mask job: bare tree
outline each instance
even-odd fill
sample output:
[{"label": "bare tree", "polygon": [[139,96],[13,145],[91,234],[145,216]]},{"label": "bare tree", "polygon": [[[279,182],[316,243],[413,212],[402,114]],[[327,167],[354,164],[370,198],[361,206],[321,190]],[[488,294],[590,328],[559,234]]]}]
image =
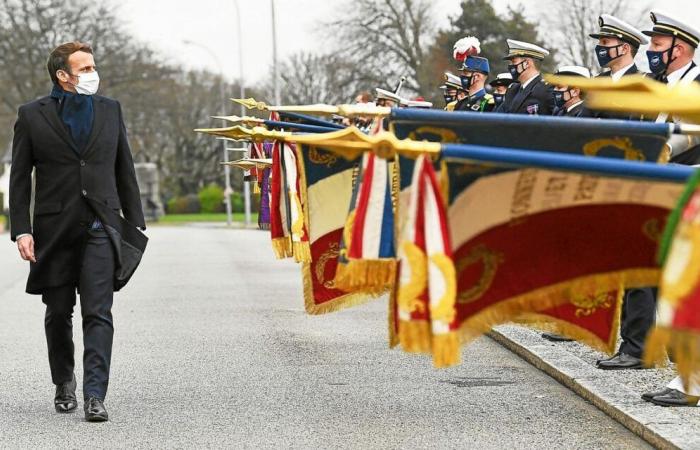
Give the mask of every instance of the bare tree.
[{"label": "bare tree", "polygon": [[[283,104],[305,104],[322,103],[331,104],[350,103],[357,92],[365,88],[357,73],[357,66],[336,54],[326,55],[318,55],[302,52],[290,56],[280,67],[282,85],[281,88]],[[263,96],[269,103],[273,92],[272,79],[260,88],[264,92]]]},{"label": "bare tree", "polygon": [[[51,50],[61,43],[74,40],[86,41],[92,45],[101,75],[100,93],[118,99],[122,105],[134,156],[137,161],[155,162],[159,166],[162,191],[167,195],[177,195],[196,192],[200,186],[221,180],[220,154],[214,150],[218,147],[213,139],[193,132],[195,127],[216,125],[208,116],[221,112],[220,85],[223,81],[210,73],[188,73],[181,68],[164,64],[151,49],[124,31],[117,8],[107,1],[99,5],[85,0],[0,0],[0,82],[4,88],[0,93],[0,154],[12,135],[12,127],[19,105],[48,94],[52,86],[46,67],[46,60]],[[227,84],[224,91],[231,93],[238,92],[237,87]]]},{"label": "bare tree", "polygon": [[329,25],[330,29],[337,38],[336,46],[338,54],[348,61],[353,63],[359,81],[367,87],[393,87],[400,77],[407,76],[407,87],[417,92],[422,92],[434,89],[435,76],[428,67],[427,55],[435,32],[432,3],[428,0],[357,0],[350,3],[340,18]]},{"label": "bare tree", "polygon": [[580,65],[593,69],[599,68],[594,50],[595,42],[589,35],[599,30],[598,17],[605,13],[618,17],[633,25],[639,25],[649,8],[642,3],[628,0],[550,0],[545,4],[546,9],[543,13],[543,20],[549,29],[553,31],[550,37],[558,49],[558,55],[560,63]]}]

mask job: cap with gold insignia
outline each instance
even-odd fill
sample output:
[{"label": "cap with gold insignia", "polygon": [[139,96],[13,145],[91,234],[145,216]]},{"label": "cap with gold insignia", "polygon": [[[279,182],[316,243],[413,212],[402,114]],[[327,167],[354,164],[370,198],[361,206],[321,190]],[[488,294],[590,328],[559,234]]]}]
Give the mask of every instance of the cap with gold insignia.
[{"label": "cap with gold insignia", "polygon": [[648,38],[639,30],[626,22],[609,14],[603,14],[599,17],[598,21],[600,29],[597,33],[592,33],[588,36],[598,39],[604,37],[612,37],[617,38],[632,45],[636,48],[638,48],[642,45],[647,45],[649,42]]},{"label": "cap with gold insignia", "polygon": [[512,75],[508,72],[504,72],[506,73],[501,73],[497,74],[496,79],[492,80],[489,84],[492,86],[510,86],[514,81]]},{"label": "cap with gold insignia", "polygon": [[444,72],[444,85],[439,88],[446,89],[454,89],[463,90],[460,78],[456,75],[449,72]]},{"label": "cap with gold insignia", "polygon": [[646,36],[662,35],[673,36],[682,40],[697,48],[700,43],[700,30],[687,24],[680,20],[666,13],[659,11],[652,11],[650,14],[653,25],[653,30],[642,31]]},{"label": "cap with gold insignia", "polygon": [[587,67],[572,65],[564,65],[559,67],[555,73],[557,75],[575,76],[579,76],[587,78],[591,77],[590,71]]},{"label": "cap with gold insignia", "polygon": [[517,57],[527,57],[542,60],[551,53],[549,51],[537,45],[517,40],[507,39],[508,51],[508,55],[502,59],[507,60]]}]

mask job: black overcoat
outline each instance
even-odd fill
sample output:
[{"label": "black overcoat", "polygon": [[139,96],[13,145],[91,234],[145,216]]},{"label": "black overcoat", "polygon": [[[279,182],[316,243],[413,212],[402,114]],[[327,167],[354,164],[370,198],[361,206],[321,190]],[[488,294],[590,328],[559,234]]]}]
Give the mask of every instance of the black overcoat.
[{"label": "black overcoat", "polygon": [[[145,228],[138,184],[124,124],[120,104],[115,100],[95,95],[94,100],[94,122],[88,142],[82,150],[77,147],[59,116],[57,100],[48,96],[20,106],[14,130],[10,184],[10,224],[12,241],[20,234],[29,233],[34,235],[36,263],[31,263],[26,291],[31,294],[41,294],[46,288],[73,284],[78,285],[83,249],[89,225],[97,217],[102,219],[115,247],[117,270],[115,274],[115,291],[123,285],[138,264],[133,255],[127,260],[120,260],[125,251],[137,249],[138,259],[145,248],[146,238],[136,227]],[[35,203],[32,216],[30,209],[33,169],[35,169]],[[125,279],[124,270],[130,271]]]}]

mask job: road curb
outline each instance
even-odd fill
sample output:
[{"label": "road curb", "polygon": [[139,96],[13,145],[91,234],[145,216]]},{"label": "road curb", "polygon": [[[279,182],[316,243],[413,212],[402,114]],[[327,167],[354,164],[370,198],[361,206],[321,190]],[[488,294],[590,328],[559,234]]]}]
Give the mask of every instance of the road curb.
[{"label": "road curb", "polygon": [[552,345],[547,345],[535,332],[525,336],[521,333],[516,333],[502,326],[488,333],[491,338],[576,393],[653,446],[660,449],[700,449],[700,430],[690,430],[684,424],[683,419],[670,408],[657,407],[640,399],[640,392],[635,392],[627,387],[606,377],[606,372],[600,370],[562,348]]}]

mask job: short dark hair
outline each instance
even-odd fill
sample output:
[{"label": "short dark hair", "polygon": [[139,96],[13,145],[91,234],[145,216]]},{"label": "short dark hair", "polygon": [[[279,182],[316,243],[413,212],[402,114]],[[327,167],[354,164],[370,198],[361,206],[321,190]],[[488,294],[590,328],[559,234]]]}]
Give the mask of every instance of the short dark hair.
[{"label": "short dark hair", "polygon": [[93,50],[89,44],[78,41],[74,41],[62,44],[57,47],[50,53],[47,64],[47,69],[53,83],[58,85],[58,79],[55,73],[60,69],[70,73],[70,69],[68,62],[69,57],[74,53],[81,51],[92,54]]}]

